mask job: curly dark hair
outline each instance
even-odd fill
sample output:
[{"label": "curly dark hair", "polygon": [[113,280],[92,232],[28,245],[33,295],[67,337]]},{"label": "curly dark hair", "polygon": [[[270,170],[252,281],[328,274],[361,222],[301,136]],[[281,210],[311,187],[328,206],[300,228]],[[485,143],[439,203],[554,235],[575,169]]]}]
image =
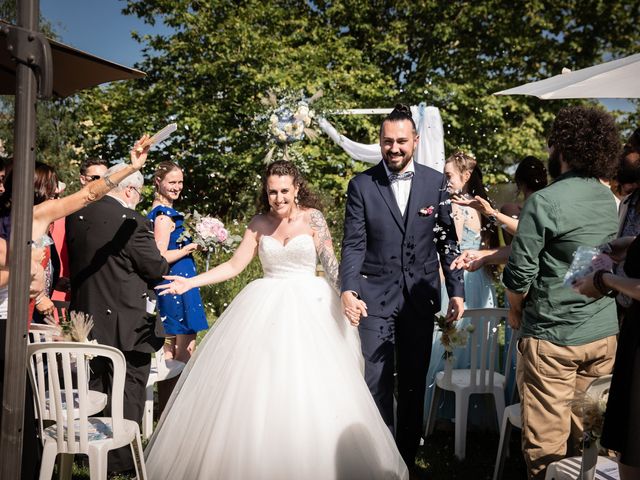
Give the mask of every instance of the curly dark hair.
[{"label": "curly dark hair", "polygon": [[306,181],[301,174],[298,168],[292,162],[284,160],[278,160],[269,164],[266,168],[262,178],[262,191],[260,208],[263,213],[267,213],[270,209],[268,192],[267,191],[267,181],[270,176],[292,176],[294,186],[298,187],[297,204],[302,207],[307,208],[312,208],[321,210],[321,204],[318,198],[309,188]]},{"label": "curly dark hair", "polygon": [[409,107],[403,104],[396,104],[393,110],[386,116],[381,125],[380,128],[379,136],[382,136],[382,130],[385,122],[389,121],[394,122],[407,120],[411,122],[414,136],[417,132],[416,125],[414,121]]},{"label": "curly dark hair", "polygon": [[574,106],[561,109],[555,118],[548,141],[549,146],[568,164],[572,171],[584,176],[609,179],[615,176],[622,145],[616,124],[612,115],[598,108],[582,106]]},{"label": "curly dark hair", "polygon": [[526,156],[519,164],[515,172],[514,179],[519,190],[522,190],[522,187],[526,187],[530,192],[535,192],[547,186],[548,180],[547,170],[542,161],[533,156]]}]

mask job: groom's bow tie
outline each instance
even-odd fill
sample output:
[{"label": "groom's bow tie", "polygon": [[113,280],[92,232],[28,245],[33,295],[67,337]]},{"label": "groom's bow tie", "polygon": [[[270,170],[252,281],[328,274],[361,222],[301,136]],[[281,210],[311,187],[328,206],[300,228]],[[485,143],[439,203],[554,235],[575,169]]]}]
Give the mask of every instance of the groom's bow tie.
[{"label": "groom's bow tie", "polygon": [[400,173],[393,173],[389,174],[388,178],[390,183],[392,183],[399,180],[407,180],[411,179],[414,175],[414,171],[406,171],[408,172]]}]

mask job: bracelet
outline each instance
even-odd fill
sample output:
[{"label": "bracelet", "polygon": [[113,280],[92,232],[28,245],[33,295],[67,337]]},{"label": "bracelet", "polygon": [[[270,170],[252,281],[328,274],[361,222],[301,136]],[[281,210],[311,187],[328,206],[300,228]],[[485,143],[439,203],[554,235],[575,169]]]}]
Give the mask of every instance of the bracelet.
[{"label": "bracelet", "polygon": [[603,269],[599,269],[601,270],[596,271],[593,278],[593,282],[594,286],[598,292],[605,296],[611,297],[615,297],[617,293],[615,289],[607,287],[605,284],[603,277],[605,273],[611,273]]},{"label": "bracelet", "polygon": [[41,293],[35,298],[34,305],[38,305],[44,299],[46,295],[45,295]]},{"label": "bracelet", "polygon": [[176,338],[175,336],[168,336],[170,337],[165,337],[164,342],[165,345],[173,345],[172,339],[173,340],[177,339]]},{"label": "bracelet", "polygon": [[104,175],[102,178],[104,179],[107,186],[111,189],[115,188],[119,185],[111,180],[109,175]]},{"label": "bracelet", "polygon": [[497,216],[500,212],[496,209],[492,209],[491,213],[487,214],[485,215],[491,224],[498,226],[502,223],[498,220]]}]

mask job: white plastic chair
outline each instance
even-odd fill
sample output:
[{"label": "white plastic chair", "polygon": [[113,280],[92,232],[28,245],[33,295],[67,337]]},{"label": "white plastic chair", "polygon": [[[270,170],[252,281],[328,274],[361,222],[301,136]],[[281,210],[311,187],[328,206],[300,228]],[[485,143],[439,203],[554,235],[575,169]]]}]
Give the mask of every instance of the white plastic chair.
[{"label": "white plastic chair", "polygon": [[[493,480],[499,480],[502,478],[505,460],[508,455],[509,445],[512,428],[522,429],[521,410],[521,406],[518,400],[518,394],[517,385],[514,385],[510,403],[505,409],[502,419],[499,444],[496,456],[496,461],[494,469]],[[507,356],[504,369],[505,375],[505,384],[508,385],[510,381],[510,375],[512,372],[512,358],[516,351],[519,334],[518,330],[512,330]]]},{"label": "white plastic chair", "polygon": [[[546,470],[545,480],[615,480],[619,479],[618,464],[615,460],[609,457],[598,456],[598,448],[595,441],[587,448],[583,449],[583,455],[567,458],[551,463]],[[601,399],[608,395],[612,376],[606,375],[593,381],[587,389],[586,394],[596,399]]]},{"label": "white plastic chair", "polygon": [[[109,451],[130,444],[133,454],[137,478],[141,480],[147,480],[138,423],[123,418],[123,400],[126,364],[123,354],[115,348],[103,345],[97,345],[69,342],[53,342],[28,345],[28,357],[31,365],[34,361],[33,357],[39,355],[46,356],[48,367],[47,378],[49,382],[49,403],[55,410],[55,423],[43,429],[43,442],[44,446],[40,474],[40,480],[51,479],[57,454],[62,454],[70,460],[75,453],[88,455],[91,480],[105,480],[107,476],[107,457]],[[88,389],[77,387],[87,385],[88,379],[88,363],[91,358],[99,356],[109,358],[113,364],[113,381],[111,391],[111,417],[89,417],[88,410],[89,406]],[[48,407],[46,401],[38,393],[39,379],[35,370],[30,367],[29,372],[40,419]],[[74,389],[77,393],[77,404],[63,401],[74,396]],[[72,370],[72,364],[76,365],[76,382]]]},{"label": "white plastic chair", "polygon": [[[47,376],[45,373],[45,364],[42,353],[37,353],[32,359],[31,368],[35,370],[33,373],[38,380],[37,386],[34,386],[34,391],[37,387],[38,394],[44,401],[43,408],[40,414],[40,422],[42,428],[42,422],[50,420],[55,422],[55,410],[51,407],[47,385],[51,384],[47,380]],[[59,328],[53,325],[41,324],[31,324],[29,332],[29,342],[33,343],[54,342],[54,336],[59,335]],[[85,388],[89,403],[88,410],[88,415],[93,415],[102,411],[107,406],[107,395],[101,392],[88,390],[88,381]],[[73,392],[74,418],[78,415],[77,407],[78,399],[78,392],[75,388]],[[66,415],[66,397],[64,397],[63,415]],[[75,363],[72,367],[75,375]]]},{"label": "white plastic chair", "polygon": [[506,319],[508,310],[503,308],[484,308],[466,310],[463,317],[468,319],[475,328],[469,339],[468,348],[470,348],[470,369],[453,369],[450,381],[444,371],[437,372],[435,380],[435,387],[431,401],[427,425],[427,436],[433,433],[436,418],[437,406],[443,390],[453,391],[455,395],[455,439],[454,454],[460,460],[465,459],[467,420],[470,394],[489,394],[493,395],[498,420],[503,417],[505,406],[504,394],[506,382],[505,376],[494,370],[498,360],[498,329],[501,319]]},{"label": "white plastic chair", "polygon": [[60,331],[58,326],[48,324],[44,324],[32,323],[29,328],[29,343],[33,343],[50,342],[54,341],[55,336],[59,335]]},{"label": "white plastic chair", "polygon": [[142,422],[142,435],[145,440],[149,438],[153,432],[154,391],[154,387],[155,383],[173,378],[180,374],[183,370],[186,364],[183,362],[173,359],[165,359],[164,354],[164,350],[161,348],[152,359],[150,372],[146,387],[146,397]]},{"label": "white plastic chair", "polygon": [[503,474],[504,464],[507,453],[512,429],[515,428],[522,429],[521,412],[521,407],[520,403],[516,403],[505,408],[501,428],[500,438],[494,470],[493,480],[500,480]]}]

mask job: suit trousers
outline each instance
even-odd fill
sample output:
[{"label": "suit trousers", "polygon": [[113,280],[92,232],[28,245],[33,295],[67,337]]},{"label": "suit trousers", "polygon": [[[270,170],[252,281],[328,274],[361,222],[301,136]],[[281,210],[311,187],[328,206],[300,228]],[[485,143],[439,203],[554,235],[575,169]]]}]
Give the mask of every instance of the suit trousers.
[{"label": "suit trousers", "polygon": [[[125,419],[132,420],[140,424],[142,419],[146,397],[146,386],[150,372],[151,354],[134,351],[123,352],[126,360],[126,373],[124,390],[123,415]],[[100,356],[91,361],[92,373],[90,383],[90,389],[107,393],[109,400],[105,412],[105,416],[110,416],[111,394],[111,388],[113,376],[112,363],[107,359]],[[108,472],[122,472],[135,468],[131,450],[129,445],[110,451],[108,459]]]},{"label": "suit trousers", "polygon": [[[414,465],[423,425],[426,378],[431,352],[434,321],[433,312],[420,311],[408,299],[407,291],[391,317],[386,318],[371,316],[362,319],[359,328],[362,350],[365,361],[365,379],[383,419],[395,436],[397,446],[405,462],[410,468]],[[394,393],[397,380],[397,415],[394,423]]]},{"label": "suit trousers", "polygon": [[544,479],[547,466],[554,461],[564,458],[567,454],[568,443],[575,448],[579,446],[582,436],[582,419],[572,412],[570,402],[578,392],[584,392],[592,381],[599,377],[612,373],[617,344],[616,336],[611,336],[579,346],[561,346],[545,340],[527,337],[518,340],[517,381],[521,399],[522,415],[522,445],[530,479]]}]

